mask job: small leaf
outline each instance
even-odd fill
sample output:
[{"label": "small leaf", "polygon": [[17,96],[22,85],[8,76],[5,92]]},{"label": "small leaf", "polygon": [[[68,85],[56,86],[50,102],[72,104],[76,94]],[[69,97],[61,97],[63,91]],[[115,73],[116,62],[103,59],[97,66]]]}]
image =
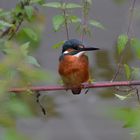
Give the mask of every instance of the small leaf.
[{"label": "small leaf", "polygon": [[131,39],[131,45],[135,50],[137,56],[140,60],[140,40],[136,38],[132,38],[134,39]]},{"label": "small leaf", "polygon": [[95,20],[91,20],[90,19],[89,24],[93,26],[101,29],[105,29],[103,25],[99,22]]},{"label": "small leaf", "polygon": [[61,15],[57,15],[53,17],[53,27],[55,31],[59,30],[62,25],[63,25],[65,20],[63,16]]},{"label": "small leaf", "polygon": [[50,2],[42,5],[45,6],[52,8],[62,8],[62,6],[60,2]]},{"label": "small leaf", "polygon": [[31,0],[30,4],[31,3],[40,3],[38,4],[43,3],[44,3],[44,0]]},{"label": "small leaf", "polygon": [[76,16],[72,15],[70,15],[69,18],[69,20],[73,23],[81,22],[81,19]]},{"label": "small leaf", "polygon": [[67,3],[65,7],[67,9],[79,8],[83,7],[81,5],[74,3]]},{"label": "small leaf", "polygon": [[64,41],[62,41],[52,46],[52,48],[56,49],[60,47],[64,44]]},{"label": "small leaf", "polygon": [[25,6],[25,11],[27,16],[30,21],[32,17],[33,16],[33,12],[34,10],[32,6]]},{"label": "small leaf", "polygon": [[118,53],[120,54],[124,49],[125,48],[128,41],[128,36],[123,34],[119,36],[118,39],[117,43]]},{"label": "small leaf", "polygon": [[33,56],[28,56],[27,55],[26,60],[28,63],[38,67],[40,67],[40,65],[37,61]]},{"label": "small leaf", "polygon": [[28,52],[28,48],[30,47],[30,42],[28,42],[20,46],[20,49],[23,55],[26,56],[27,56]]},{"label": "small leaf", "polygon": [[0,29],[2,29],[6,27],[12,27],[14,25],[12,24],[11,24],[2,20],[0,20]]},{"label": "small leaf", "polygon": [[136,81],[136,79],[139,80],[140,78],[140,68],[134,67],[132,69],[132,76]]},{"label": "small leaf", "polygon": [[92,4],[92,0],[85,0],[90,4]]},{"label": "small leaf", "polygon": [[121,100],[125,100],[127,97],[128,96],[124,96],[116,94],[114,95]]},{"label": "small leaf", "polygon": [[131,74],[131,68],[126,64],[124,64],[125,73],[128,80],[129,78],[130,80]]},{"label": "small leaf", "polygon": [[37,35],[32,29],[28,28],[23,28],[23,30],[26,34],[27,36],[28,34],[28,37],[35,41],[39,40],[38,39]]}]

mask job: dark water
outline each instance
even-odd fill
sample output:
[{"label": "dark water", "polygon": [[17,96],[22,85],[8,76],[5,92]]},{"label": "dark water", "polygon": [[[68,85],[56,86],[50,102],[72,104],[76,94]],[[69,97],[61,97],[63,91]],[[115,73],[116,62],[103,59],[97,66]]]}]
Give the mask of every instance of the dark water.
[{"label": "dark water", "polygon": [[[34,140],[99,140],[130,140],[129,130],[122,128],[122,122],[115,121],[106,115],[106,111],[108,107],[124,106],[133,104],[133,101],[120,101],[117,99],[103,99],[98,96],[100,91],[91,90],[87,95],[82,94],[78,96],[74,96],[69,93],[63,92],[62,93],[54,92],[48,94],[53,97],[57,106],[57,111],[62,115],[57,118],[52,118],[46,121],[43,117],[36,117],[29,119],[23,119],[17,121],[17,125],[18,129],[28,135]],[[93,36],[84,41],[89,45],[94,45],[102,49],[101,51],[93,54],[89,54],[91,66],[93,70],[94,75],[94,79],[97,81],[110,80],[116,66],[114,58],[115,46],[116,39],[118,35],[127,31],[128,23],[128,12],[131,1],[129,0],[125,3],[121,5],[116,4],[113,0],[94,0],[90,15],[92,19],[93,18],[101,22],[106,28],[107,30],[93,29]],[[51,17],[58,11],[50,9],[44,9],[46,16],[46,26],[45,30],[43,34],[43,39],[40,47],[36,55],[40,62],[43,68],[48,70],[54,76],[50,76],[51,81],[48,81],[48,84],[52,84],[57,83],[59,77],[57,73],[58,58],[59,58],[61,48],[55,50],[51,48],[52,45],[62,40],[66,40],[65,30],[57,33],[52,32]],[[11,1],[7,0],[0,0],[0,7],[9,8],[14,7],[16,1],[14,0]],[[134,32],[136,36],[140,37],[140,21],[137,17],[137,20],[134,20]],[[72,29],[70,32],[71,38],[79,38],[79,35]],[[77,15],[82,15],[79,11],[75,10]],[[136,7],[140,6],[140,2],[138,0]],[[135,60],[135,64],[138,66],[140,63]],[[105,90],[104,90],[101,92],[110,92]],[[80,0],[75,1],[79,2]]]}]

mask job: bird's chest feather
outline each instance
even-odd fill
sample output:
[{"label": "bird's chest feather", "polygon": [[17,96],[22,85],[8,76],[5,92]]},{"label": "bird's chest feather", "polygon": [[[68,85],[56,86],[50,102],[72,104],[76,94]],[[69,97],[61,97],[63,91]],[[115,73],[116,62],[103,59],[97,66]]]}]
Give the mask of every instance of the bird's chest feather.
[{"label": "bird's chest feather", "polygon": [[59,72],[65,84],[67,85],[71,84],[70,85],[74,84],[72,85],[78,85],[82,83],[87,81],[89,78],[89,72],[88,59],[86,55],[81,55],[83,56],[77,57],[68,55],[66,56],[60,61],[59,68]]}]

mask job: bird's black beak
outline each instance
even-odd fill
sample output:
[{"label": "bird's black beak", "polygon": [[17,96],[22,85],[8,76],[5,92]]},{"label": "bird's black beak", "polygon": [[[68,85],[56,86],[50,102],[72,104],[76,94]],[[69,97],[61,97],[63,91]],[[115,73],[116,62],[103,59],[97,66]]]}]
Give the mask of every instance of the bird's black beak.
[{"label": "bird's black beak", "polygon": [[99,48],[91,47],[85,47],[87,48],[83,47],[85,48],[80,48],[79,51],[90,51],[99,50]]}]

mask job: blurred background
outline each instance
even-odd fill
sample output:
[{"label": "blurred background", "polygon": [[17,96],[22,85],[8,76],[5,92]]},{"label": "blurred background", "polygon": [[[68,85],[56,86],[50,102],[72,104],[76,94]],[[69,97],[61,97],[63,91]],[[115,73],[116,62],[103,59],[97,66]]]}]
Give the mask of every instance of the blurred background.
[{"label": "blurred background", "polygon": [[[118,100],[117,98],[113,96],[114,90],[112,89],[90,89],[88,94],[84,95],[84,89],[81,94],[77,96],[72,95],[70,91],[66,92],[67,91],[43,92],[41,94],[41,101],[43,105],[47,111],[47,116],[44,116],[35,100],[35,98],[30,95],[26,97],[35,115],[30,118],[17,118],[16,123],[17,130],[34,140],[80,140],[131,140],[130,130],[122,128],[123,125],[122,122],[114,120],[109,113],[110,107],[124,107],[133,106],[136,102],[136,98],[123,101]],[[105,26],[105,30],[101,30],[93,27],[92,36],[90,37],[86,37],[84,41],[86,45],[91,46],[93,45],[100,48],[101,50],[97,52],[92,53],[88,53],[90,64],[91,74],[94,81],[108,81],[112,78],[117,65],[116,42],[117,37],[119,34],[126,33],[128,26],[128,21],[130,5],[132,4],[131,0],[93,0],[90,12],[90,17],[99,21]],[[48,8],[44,8],[37,7],[39,11],[39,18],[40,26],[36,26],[36,28],[40,28],[43,31],[40,35],[40,42],[38,42],[38,47],[35,47],[35,51],[33,51],[33,55],[37,58],[41,66],[46,72],[48,79],[43,85],[52,85],[61,84],[59,75],[57,71],[58,69],[58,59],[61,53],[61,47],[57,49],[52,48],[53,45],[63,40],[66,40],[66,35],[63,29],[58,32],[54,32],[52,28],[52,16],[60,12],[55,9]],[[12,8],[14,8],[18,0],[0,0],[0,8],[9,10]],[[140,15],[135,15],[133,23],[133,27],[135,36],[140,37]],[[139,61],[135,60],[133,53],[130,53],[128,49],[128,60],[129,64],[136,66],[140,65]],[[75,32],[75,26],[71,25],[70,27],[70,38],[75,38],[80,39],[80,35]],[[73,11],[76,15],[81,16],[81,13],[78,9]],[[140,1],[137,1],[136,7],[139,11]],[[82,1],[66,0],[72,2],[80,3]],[[53,2],[48,0],[47,2]],[[2,134],[2,128],[1,131]]]}]

